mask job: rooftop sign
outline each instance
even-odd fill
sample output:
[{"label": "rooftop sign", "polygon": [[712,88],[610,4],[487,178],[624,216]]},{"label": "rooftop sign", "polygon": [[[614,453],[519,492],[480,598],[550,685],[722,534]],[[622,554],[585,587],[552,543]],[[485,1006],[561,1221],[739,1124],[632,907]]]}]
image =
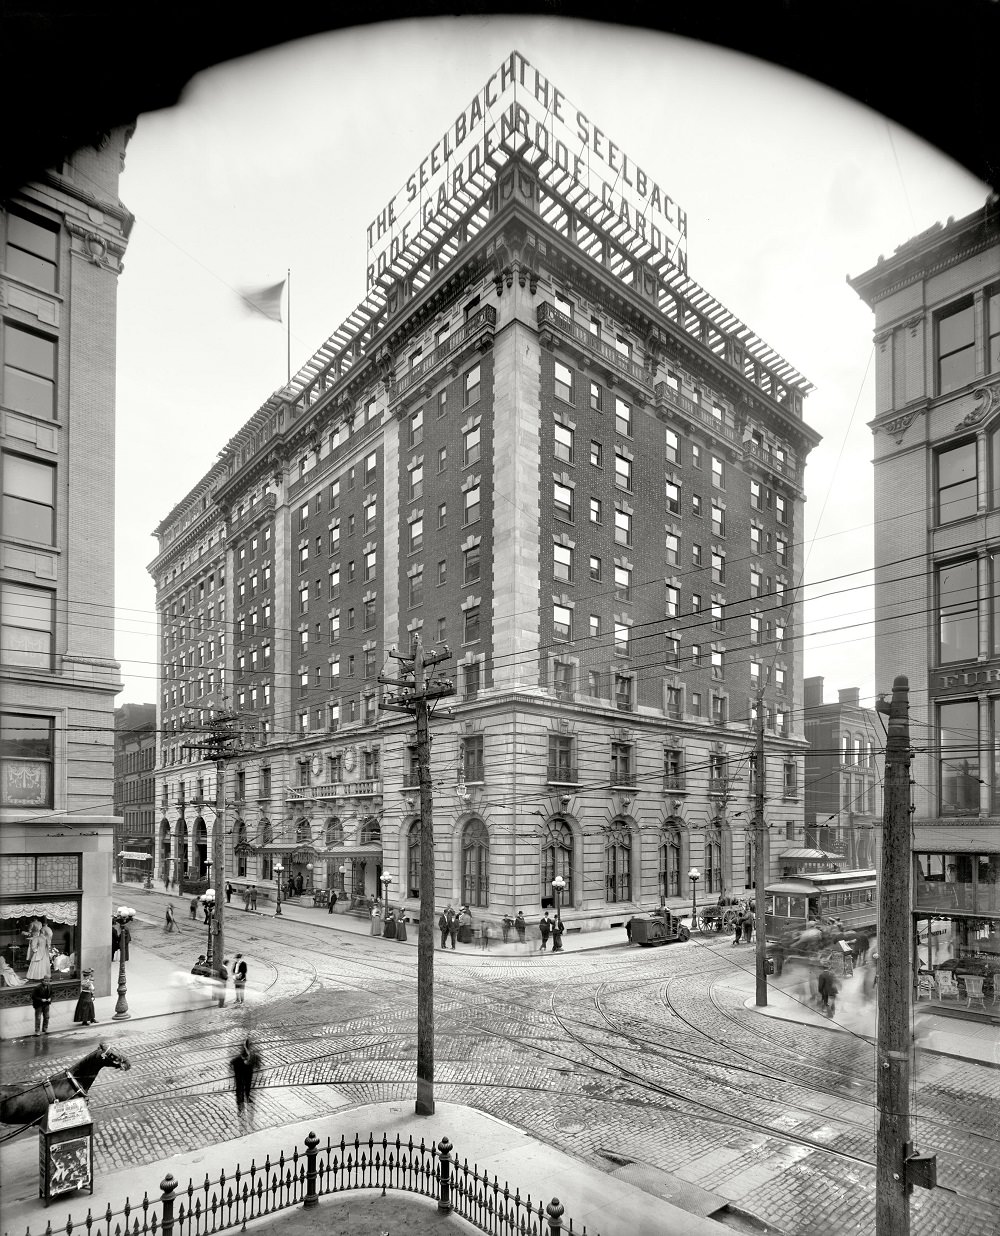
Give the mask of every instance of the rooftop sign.
[{"label": "rooftop sign", "polygon": [[513,51],[443,134],[403,186],[372,221],[367,230],[367,286],[370,291],[385,273],[401,274],[426,251],[432,225],[452,221],[456,204],[464,210],[470,189],[477,189],[485,177],[492,180],[491,161],[507,142],[527,143],[583,192],[581,210],[595,223],[625,227],[686,275],[687,215],[658,183],[517,51]]}]

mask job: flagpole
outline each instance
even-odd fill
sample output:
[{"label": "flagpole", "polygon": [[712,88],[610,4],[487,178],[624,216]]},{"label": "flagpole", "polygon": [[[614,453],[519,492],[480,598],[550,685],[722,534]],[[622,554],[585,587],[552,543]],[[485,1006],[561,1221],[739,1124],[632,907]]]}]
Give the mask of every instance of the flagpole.
[{"label": "flagpole", "polygon": [[287,320],[287,382],[290,386],[290,331],[291,309],[291,296],[290,267],[287,270],[287,289],[288,289],[286,314]]}]

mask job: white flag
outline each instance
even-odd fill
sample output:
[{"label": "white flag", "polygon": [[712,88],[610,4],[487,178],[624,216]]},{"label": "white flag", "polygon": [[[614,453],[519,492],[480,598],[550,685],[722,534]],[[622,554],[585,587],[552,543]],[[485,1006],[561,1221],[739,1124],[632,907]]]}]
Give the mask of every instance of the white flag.
[{"label": "white flag", "polygon": [[258,312],[266,318],[273,321],[282,322],[281,303],[286,281],[282,281],[272,286],[247,288],[241,289],[239,293],[245,308],[251,312]]}]

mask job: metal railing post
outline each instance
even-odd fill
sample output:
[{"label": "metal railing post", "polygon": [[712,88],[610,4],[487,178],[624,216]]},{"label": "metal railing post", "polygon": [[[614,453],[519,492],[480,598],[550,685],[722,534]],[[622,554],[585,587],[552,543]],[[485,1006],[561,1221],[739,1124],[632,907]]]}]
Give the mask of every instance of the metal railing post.
[{"label": "metal railing post", "polygon": [[316,1188],[317,1169],[316,1167],[319,1138],[311,1130],[305,1140],[305,1145],[307,1161],[306,1168],[306,1192],[303,1204],[303,1208],[312,1208],[318,1206],[318,1198]]},{"label": "metal railing post", "polygon": [[169,1172],[161,1183],[161,1205],[162,1209],[160,1230],[161,1236],[172,1236],[174,1221],[174,1193],[179,1182]]},{"label": "metal railing post", "polygon": [[560,1236],[563,1230],[562,1223],[562,1216],[564,1213],[564,1208],[560,1203],[558,1198],[553,1198],[551,1202],[546,1206],[546,1213],[548,1220],[549,1236]]},{"label": "metal railing post", "polygon": [[451,1213],[452,1209],[451,1196],[451,1183],[450,1179],[453,1147],[448,1138],[444,1137],[438,1142],[438,1150],[440,1169],[440,1187],[438,1203],[438,1211],[444,1213]]}]

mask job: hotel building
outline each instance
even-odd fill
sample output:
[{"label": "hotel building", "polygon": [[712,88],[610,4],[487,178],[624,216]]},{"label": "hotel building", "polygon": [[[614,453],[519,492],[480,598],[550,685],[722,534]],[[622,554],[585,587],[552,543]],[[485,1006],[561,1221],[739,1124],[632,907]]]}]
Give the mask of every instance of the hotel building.
[{"label": "hotel building", "polygon": [[[155,578],[161,629],[160,753],[157,769],[157,870],[203,885],[216,804],[214,768],[187,747],[223,703],[241,715],[249,749],[226,770],[226,876],[273,893],[276,863],[311,887],[374,897],[387,874],[392,902],[412,911],[429,892],[437,906],[468,904],[477,918],[542,912],[557,874],[568,884],[562,912],[570,930],[620,923],[641,907],[690,905],[689,869],[697,867],[699,898],[744,892],[752,875],[752,705],[764,693],[769,871],[803,828],[802,676],[799,619],[804,463],[818,436],[802,419],[809,383],[686,273],[686,257],[604,190],[582,185],[580,164],[531,109],[554,127],[562,96],[515,53],[498,74],[498,125],[480,133],[447,194],[425,194],[415,241],[392,204],[371,225],[369,294],[286,387],[268,398],[156,530]],[[456,694],[437,703],[431,717],[436,887],[421,886],[415,734],[410,720],[381,708],[378,675],[399,676],[391,653],[415,642],[450,653],[434,674],[452,679]],[[683,213],[626,160],[631,175],[679,229]],[[472,132],[476,104],[451,136]]]}]

